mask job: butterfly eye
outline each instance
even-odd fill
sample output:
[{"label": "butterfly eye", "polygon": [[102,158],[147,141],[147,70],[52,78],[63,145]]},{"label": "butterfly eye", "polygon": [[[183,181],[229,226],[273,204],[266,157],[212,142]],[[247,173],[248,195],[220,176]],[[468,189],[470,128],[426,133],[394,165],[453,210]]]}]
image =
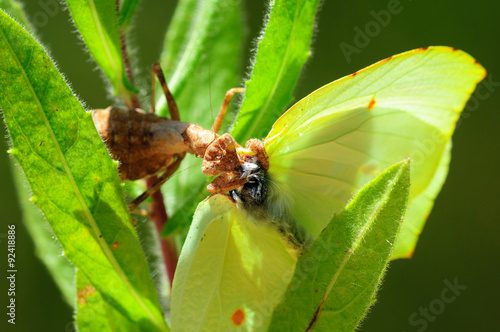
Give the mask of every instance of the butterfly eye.
[{"label": "butterfly eye", "polygon": [[253,207],[262,206],[266,203],[268,190],[267,185],[266,174],[262,172],[257,172],[248,176],[248,180],[242,187],[232,191],[231,194],[233,198],[237,202],[243,205],[243,208],[249,210]]},{"label": "butterfly eye", "polygon": [[243,186],[243,190],[246,190],[251,198],[255,205],[262,205],[265,203],[267,190],[266,191],[263,175],[259,174],[257,175],[252,175],[249,181]]}]

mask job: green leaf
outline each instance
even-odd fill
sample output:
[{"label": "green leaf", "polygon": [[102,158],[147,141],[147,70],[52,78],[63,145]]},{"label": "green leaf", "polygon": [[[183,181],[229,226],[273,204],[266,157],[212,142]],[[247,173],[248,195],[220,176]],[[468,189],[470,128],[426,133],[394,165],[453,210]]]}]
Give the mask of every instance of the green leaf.
[{"label": "green leaf", "polygon": [[142,252],[128,213],[115,166],[94,127],[90,113],[84,110],[40,45],[20,26],[4,13],[0,12],[0,86],[2,90],[0,102],[12,141],[11,153],[17,160],[25,173],[33,194],[32,200],[42,211],[61,245],[65,255],[90,281],[108,303],[141,328],[153,331],[163,331],[168,330],[160,311],[157,296]]},{"label": "green leaf", "polygon": [[232,132],[234,138],[241,143],[251,138],[263,138],[267,134],[275,120],[280,116],[293,99],[292,94],[303,65],[310,55],[309,49],[311,42],[314,24],[315,14],[318,7],[319,0],[276,0],[273,5],[263,38],[259,42],[255,62],[250,80],[246,82],[246,96],[235,123]]},{"label": "green leaf", "polygon": [[80,332],[88,331],[91,332],[98,331],[102,332],[109,331],[140,331],[139,328],[128,320],[118,311],[112,306],[105,302],[100,294],[85,276],[85,275],[78,270],[76,280],[78,297],[77,304],[76,324]]},{"label": "green leaf", "polygon": [[269,331],[328,331],[334,329],[339,332],[353,331],[374,300],[376,290],[386,268],[407,206],[410,183],[410,173],[409,160],[405,160],[390,167],[364,187],[341,213],[335,216],[313,244],[307,253],[299,258],[293,278],[281,303],[275,309]]},{"label": "green leaf", "polygon": [[0,8],[14,18],[25,27],[28,28],[32,29],[32,27],[27,18],[25,13],[23,9],[23,5],[19,1],[13,0],[0,0]]},{"label": "green leaf", "polygon": [[[34,243],[36,255],[42,260],[57,285],[61,291],[65,300],[69,305],[74,306],[76,296],[74,284],[75,276],[75,270],[72,264],[62,254],[62,249],[59,243],[54,239],[54,235],[43,215],[39,211],[33,203],[29,202],[30,192],[29,188],[26,184],[26,179],[20,167],[11,158],[11,172],[16,185],[16,189],[23,214],[23,222],[27,229]],[[26,27],[32,29],[23,10],[22,6],[19,2],[11,0],[0,0],[0,7],[7,12],[20,23]]]},{"label": "green leaf", "polygon": [[75,24],[96,63],[100,66],[104,73],[113,85],[115,94],[124,97],[127,101],[131,99],[131,84],[125,74],[125,68],[121,50],[120,35],[116,9],[116,4],[115,0],[67,0],[68,7]]},{"label": "green leaf", "polygon": [[[179,2],[165,38],[160,64],[165,72],[169,87],[177,101],[182,119],[209,127],[211,126],[210,105],[217,109],[221,104],[226,91],[238,84],[243,33],[241,11],[241,5],[239,0],[185,0]],[[160,115],[166,115],[168,109],[161,88],[157,85],[157,110]],[[213,97],[211,100],[210,91]]]},{"label": "green leaf", "polygon": [[[221,1],[184,0],[179,3],[164,42],[164,48],[161,60],[162,67],[165,71],[167,81],[178,104],[181,120],[196,123],[209,129],[212,125],[211,107],[216,114],[221,105],[227,91],[238,84],[243,35],[241,8],[241,2],[237,0]],[[171,218],[168,225],[173,229],[183,226],[187,229],[197,204],[208,194],[204,188],[207,184],[206,176],[201,173],[201,161],[189,154],[182,163],[183,171],[177,172],[164,188]],[[163,93],[159,86],[155,94],[159,97],[158,109],[164,116],[166,109]],[[202,197],[198,199],[201,191]],[[230,114],[226,118],[232,118]]]},{"label": "green leaf", "polygon": [[33,203],[29,201],[30,196],[30,192],[29,188],[26,184],[26,179],[22,170],[15,162],[11,162],[11,169],[16,186],[20,204],[23,212],[23,222],[27,229],[34,243],[36,255],[42,260],[61,292],[65,300],[69,305],[74,306],[76,296],[75,289],[75,268],[66,257],[63,256],[63,252],[61,246],[55,238],[51,228],[40,211]]},{"label": "green leaf", "polygon": [[120,26],[127,26],[129,25],[131,21],[136,8],[139,2],[139,0],[124,0],[120,9],[118,22]]}]

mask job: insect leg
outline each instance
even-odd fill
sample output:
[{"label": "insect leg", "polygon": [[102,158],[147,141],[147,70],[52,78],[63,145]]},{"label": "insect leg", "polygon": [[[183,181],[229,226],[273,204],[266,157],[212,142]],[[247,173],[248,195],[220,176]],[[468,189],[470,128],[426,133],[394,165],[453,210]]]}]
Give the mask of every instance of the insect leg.
[{"label": "insect leg", "polygon": [[212,130],[216,133],[218,132],[221,126],[227,110],[229,104],[232,98],[235,93],[243,93],[245,90],[245,88],[233,88],[228,91],[227,92],[224,99],[221,107],[213,125]]},{"label": "insect leg", "polygon": [[128,208],[130,212],[134,212],[140,203],[141,203],[156,192],[172,175],[178,168],[181,162],[184,157],[184,153],[182,156],[178,156],[177,160],[172,164],[168,166],[164,173],[159,177],[156,182],[143,193],[128,204]]},{"label": "insect leg", "polygon": [[170,115],[172,120],[176,121],[180,121],[179,111],[173,96],[170,91],[167,84],[162,70],[159,63],[154,63],[152,66],[152,112],[154,112],[155,98],[154,100],[155,80],[155,76],[157,77],[160,83],[165,95],[167,102]]}]

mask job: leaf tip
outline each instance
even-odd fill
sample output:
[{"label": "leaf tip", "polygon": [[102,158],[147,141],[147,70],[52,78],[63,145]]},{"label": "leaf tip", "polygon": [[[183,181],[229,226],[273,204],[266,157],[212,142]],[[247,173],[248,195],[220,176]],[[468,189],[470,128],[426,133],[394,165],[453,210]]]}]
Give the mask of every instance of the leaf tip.
[{"label": "leaf tip", "polygon": [[407,158],[389,167],[387,170],[391,170],[390,169],[394,170],[398,169],[400,173],[400,176],[404,175],[402,174],[407,175],[404,173],[409,173],[410,167],[410,162],[411,164],[410,158]]}]

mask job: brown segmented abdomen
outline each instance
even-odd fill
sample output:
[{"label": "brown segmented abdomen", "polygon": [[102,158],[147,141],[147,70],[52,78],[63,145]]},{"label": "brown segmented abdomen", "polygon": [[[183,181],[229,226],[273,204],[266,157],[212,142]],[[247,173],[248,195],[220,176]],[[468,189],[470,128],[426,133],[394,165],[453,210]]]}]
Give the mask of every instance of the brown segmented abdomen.
[{"label": "brown segmented abdomen", "polygon": [[186,122],[172,121],[166,118],[150,113],[145,114],[141,111],[131,110],[126,111],[111,107],[105,109],[94,110],[92,114],[96,129],[107,146],[112,158],[119,161],[118,169],[121,180],[134,180],[151,176],[161,172],[173,162],[175,155],[181,155],[187,152],[193,153],[184,135],[188,127],[193,125]]}]

